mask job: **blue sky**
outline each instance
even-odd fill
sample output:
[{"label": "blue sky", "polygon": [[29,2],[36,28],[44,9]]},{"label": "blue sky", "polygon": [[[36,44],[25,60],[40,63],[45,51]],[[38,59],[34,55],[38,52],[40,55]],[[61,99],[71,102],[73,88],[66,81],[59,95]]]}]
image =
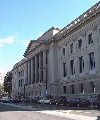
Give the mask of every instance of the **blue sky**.
[{"label": "blue sky", "polygon": [[0,0],[0,72],[5,73],[13,68],[13,65],[20,61],[23,57],[23,55],[27,47],[29,40],[34,40],[36,39],[47,30],[53,26],[56,27],[62,28],[64,27],[88,9],[98,2],[100,1],[98,0]]}]

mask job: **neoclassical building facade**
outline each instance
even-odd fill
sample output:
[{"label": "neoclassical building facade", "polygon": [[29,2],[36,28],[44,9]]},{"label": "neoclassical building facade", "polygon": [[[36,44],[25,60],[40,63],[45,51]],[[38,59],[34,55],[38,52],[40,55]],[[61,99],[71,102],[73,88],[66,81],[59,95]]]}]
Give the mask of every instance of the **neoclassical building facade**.
[{"label": "neoclassical building facade", "polygon": [[88,98],[88,96],[92,95],[94,99],[96,95],[100,94],[100,2],[97,3],[97,4],[92,7],[73,21],[65,27],[62,29],[57,28],[53,27],[51,28],[47,31],[40,37],[36,40],[31,40],[24,54],[24,58],[13,67],[12,94],[14,96],[21,96],[23,95],[28,97],[31,96],[44,96],[48,95],[59,96],[63,95],[69,98],[72,97],[83,97]]}]

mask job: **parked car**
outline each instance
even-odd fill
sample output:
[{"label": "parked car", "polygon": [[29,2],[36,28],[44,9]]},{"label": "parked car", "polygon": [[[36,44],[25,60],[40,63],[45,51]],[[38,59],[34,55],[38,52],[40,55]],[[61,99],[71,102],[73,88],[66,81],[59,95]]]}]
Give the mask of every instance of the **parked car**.
[{"label": "parked car", "polygon": [[55,97],[50,100],[50,104],[54,104],[58,105],[62,104],[63,105],[67,105],[67,98],[65,96],[61,96],[59,97]]},{"label": "parked car", "polygon": [[92,102],[94,103],[92,103],[94,107],[96,107],[100,108],[100,98],[97,98],[97,99]]},{"label": "parked car", "polygon": [[38,97],[34,97],[32,100],[33,103],[38,103],[38,101],[42,98]]},{"label": "parked car", "polygon": [[11,101],[11,102],[16,103],[20,102],[20,100],[17,96],[16,98],[12,98]]},{"label": "parked car", "polygon": [[7,103],[10,102],[10,98],[8,97],[4,97],[1,99],[3,103]]},{"label": "parked car", "polygon": [[73,98],[75,99],[71,99],[68,103],[68,106],[73,107],[71,106],[78,107],[87,107],[91,105],[90,101],[86,100],[83,98]]},{"label": "parked car", "polygon": [[38,103],[42,103],[43,104],[47,103],[48,105],[50,103],[50,99],[46,98],[43,98],[39,100]]}]

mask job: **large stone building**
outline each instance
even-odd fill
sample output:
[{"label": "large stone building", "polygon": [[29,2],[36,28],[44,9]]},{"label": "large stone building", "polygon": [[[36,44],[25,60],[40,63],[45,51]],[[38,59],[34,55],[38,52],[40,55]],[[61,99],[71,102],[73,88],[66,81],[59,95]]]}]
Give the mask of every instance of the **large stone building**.
[{"label": "large stone building", "polygon": [[99,94],[100,94],[100,2],[97,3],[97,4],[92,7],[65,27],[62,29],[57,28],[53,27],[51,28],[47,31],[40,37],[36,40],[31,40],[24,54],[25,58],[21,61],[14,65],[13,70],[13,82],[12,93],[15,97],[17,95],[20,96],[22,95],[27,96],[45,96],[46,94],[50,95],[57,96],[63,95],[69,97],[84,97],[89,98],[87,97],[91,95],[94,97]]}]

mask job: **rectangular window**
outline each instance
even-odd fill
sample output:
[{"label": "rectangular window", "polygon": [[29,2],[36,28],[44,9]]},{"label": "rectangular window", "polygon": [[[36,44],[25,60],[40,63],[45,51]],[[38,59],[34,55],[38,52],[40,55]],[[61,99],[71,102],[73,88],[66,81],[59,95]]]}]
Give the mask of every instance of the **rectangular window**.
[{"label": "rectangular window", "polygon": [[79,92],[84,93],[83,83],[81,83],[80,86],[81,90],[80,88],[81,91]]},{"label": "rectangular window", "polygon": [[71,94],[74,94],[74,85],[71,85]]},{"label": "rectangular window", "polygon": [[47,49],[46,54],[46,65],[48,62],[48,55],[49,51]]},{"label": "rectangular window", "polygon": [[74,75],[75,74],[74,61],[75,60],[71,60],[70,63],[70,65],[71,75]]},{"label": "rectangular window", "polygon": [[91,92],[95,92],[95,84],[92,82],[90,82],[90,84]]},{"label": "rectangular window", "polygon": [[79,58],[79,73],[82,73],[84,69],[84,63],[83,56],[82,56],[80,57]]},{"label": "rectangular window", "polygon": [[96,69],[95,68],[95,63],[94,52],[90,53],[89,54],[89,58],[90,66],[90,70]]},{"label": "rectangular window", "polygon": [[82,39],[78,40],[78,49],[81,49],[82,47]]},{"label": "rectangular window", "polygon": [[22,87],[22,78],[20,81],[20,87]]},{"label": "rectangular window", "polygon": [[19,81],[19,88],[20,86],[20,79]]},{"label": "rectangular window", "polygon": [[63,48],[63,56],[65,56],[65,48]]},{"label": "rectangular window", "polygon": [[43,71],[42,69],[41,76],[41,83],[43,80]]},{"label": "rectangular window", "polygon": [[93,40],[92,33],[88,35],[88,43],[89,45],[93,43]]},{"label": "rectangular window", "polygon": [[63,76],[65,77],[67,74],[66,67],[66,63],[63,63]]},{"label": "rectangular window", "polygon": [[66,94],[66,86],[63,86],[63,93]]},{"label": "rectangular window", "polygon": [[73,42],[70,46],[70,53],[73,53]]},{"label": "rectangular window", "polygon": [[43,52],[41,52],[41,66],[43,66]]},{"label": "rectangular window", "polygon": [[39,54],[37,54],[37,68],[39,68]]}]

